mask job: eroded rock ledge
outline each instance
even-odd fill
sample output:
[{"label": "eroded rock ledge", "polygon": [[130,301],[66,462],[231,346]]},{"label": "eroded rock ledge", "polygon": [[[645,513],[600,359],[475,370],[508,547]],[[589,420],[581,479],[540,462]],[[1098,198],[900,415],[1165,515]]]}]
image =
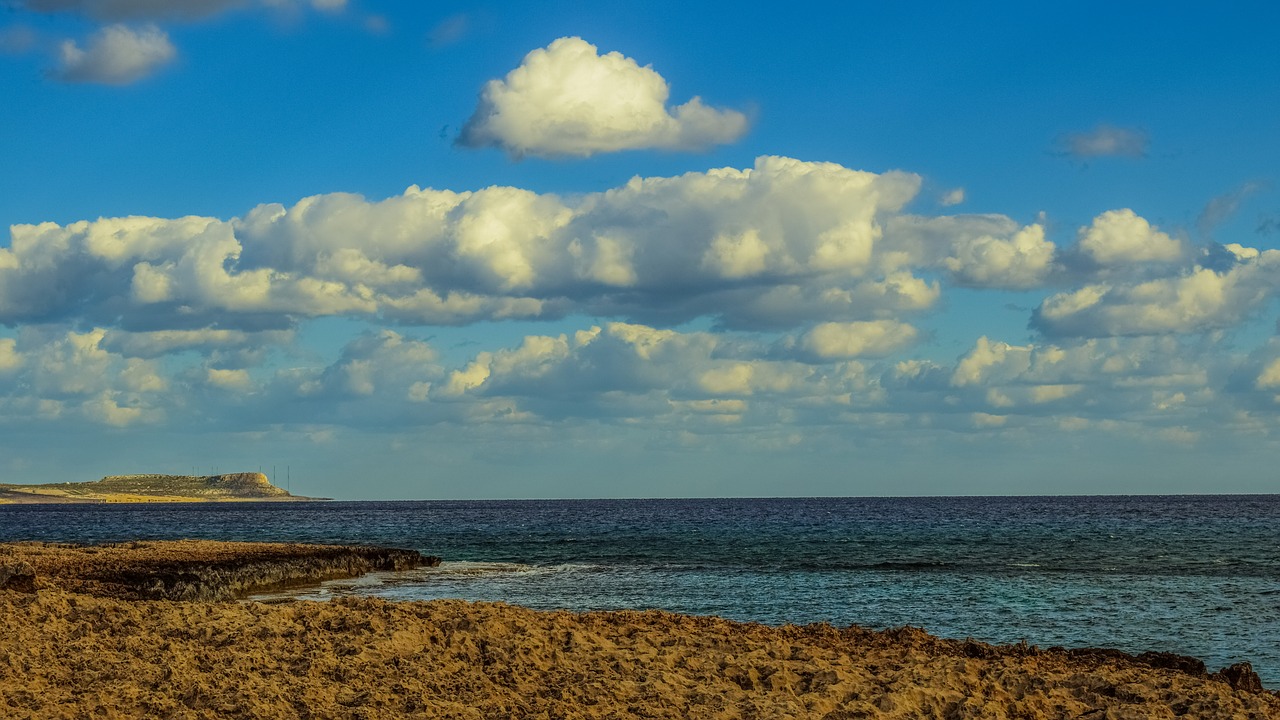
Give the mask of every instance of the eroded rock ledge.
[{"label": "eroded rock ledge", "polygon": [[22,578],[22,589],[56,588],[72,592],[123,599],[155,599],[197,601],[223,601],[266,590],[333,579],[357,577],[368,572],[401,570],[438,565],[441,559],[410,550],[377,547],[185,540],[181,541],[151,541],[97,545],[42,543],[21,543],[0,545],[0,568],[26,568],[11,575]]}]

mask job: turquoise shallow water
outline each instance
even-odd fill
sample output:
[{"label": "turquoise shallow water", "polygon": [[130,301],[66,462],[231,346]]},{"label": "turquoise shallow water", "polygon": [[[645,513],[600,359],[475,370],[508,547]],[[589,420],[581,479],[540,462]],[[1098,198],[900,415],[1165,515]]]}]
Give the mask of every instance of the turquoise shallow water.
[{"label": "turquoise shallow water", "polygon": [[441,568],[310,589],[303,596],[320,598],[346,592],[400,599],[458,598],[505,601],[538,608],[594,609],[651,607],[770,623],[825,622],[883,627],[912,624],[942,636],[1051,645],[1116,647],[1130,651],[1165,650],[1203,657],[1212,669],[1241,660],[1251,660],[1269,688],[1280,685],[1280,496],[1173,496],[1165,497],[879,498],[414,502],[128,506],[0,506],[0,540],[32,539],[85,542],[194,537],[217,539],[365,543],[414,548],[446,558]]}]

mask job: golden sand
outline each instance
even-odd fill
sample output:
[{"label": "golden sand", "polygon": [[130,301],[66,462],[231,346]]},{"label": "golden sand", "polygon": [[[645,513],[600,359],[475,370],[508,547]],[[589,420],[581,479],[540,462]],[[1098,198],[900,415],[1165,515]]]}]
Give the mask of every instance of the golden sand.
[{"label": "golden sand", "polygon": [[[941,640],[911,628],[882,632],[825,626],[771,627],[653,611],[596,613],[542,612],[507,605],[448,601],[402,603],[350,598],[327,603],[189,602],[134,600],[70,591],[67,577],[39,576],[34,593],[0,590],[0,718],[830,718],[1280,718],[1280,698],[1268,692],[1246,692],[1198,672],[1176,669],[1176,655],[1142,660],[1111,651],[1070,652]],[[86,567],[74,558],[84,549],[64,548],[63,573]],[[139,543],[136,552],[166,554],[173,548],[162,543]],[[12,546],[0,546],[0,562],[18,557]],[[46,573],[59,566],[45,557]],[[47,557],[60,551],[40,546]]]}]

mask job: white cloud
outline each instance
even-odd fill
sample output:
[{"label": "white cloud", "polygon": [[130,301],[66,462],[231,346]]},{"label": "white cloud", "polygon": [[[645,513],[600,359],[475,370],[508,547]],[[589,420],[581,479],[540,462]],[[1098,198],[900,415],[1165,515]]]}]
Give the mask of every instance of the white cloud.
[{"label": "white cloud", "polygon": [[118,85],[128,84],[153,74],[176,58],[177,52],[164,31],[151,25],[135,29],[122,25],[112,25],[101,28],[91,36],[86,47],[82,48],[73,40],[64,40],[59,47],[59,63],[54,73],[55,78],[63,81]]},{"label": "white cloud", "polygon": [[1103,124],[1090,131],[1067,134],[1062,137],[1059,144],[1062,152],[1080,158],[1106,157],[1110,156],[1129,157],[1143,157],[1147,154],[1148,136],[1144,131]]},{"label": "white cloud", "polygon": [[994,368],[999,368],[1006,372],[1017,374],[1029,369],[1031,348],[1014,346],[1001,342],[991,342],[985,335],[976,340],[975,347],[958,362],[951,380],[952,385],[960,387],[964,386],[984,384],[988,374]]},{"label": "white cloud", "polygon": [[821,323],[805,333],[799,340],[799,346],[813,357],[825,361],[870,357],[883,357],[903,349],[915,343],[919,335],[918,331],[910,325],[892,320],[879,320],[863,322],[841,323]]},{"label": "white cloud", "polygon": [[986,214],[929,217],[913,215],[887,216],[884,221],[884,256],[898,259],[906,265],[945,270],[955,284],[969,287],[1023,289],[1044,282],[1054,269],[1056,246],[1046,238],[1042,224],[1022,226],[1007,216]]},{"label": "white cloud", "polygon": [[695,150],[738,140],[747,130],[747,118],[741,112],[707,106],[697,97],[668,111],[669,88],[664,78],[651,68],[613,51],[599,56],[597,47],[577,37],[563,37],[526,55],[521,65],[501,80],[490,80],[481,91],[479,104],[460,135],[459,142],[470,147],[495,146],[518,158],[527,155],[548,157],[563,156],[586,157],[597,153],[646,148]]},{"label": "white cloud", "polygon": [[1237,263],[1222,271],[1196,266],[1176,276],[1159,278],[1130,285],[1101,283],[1054,295],[1044,300],[1034,313],[1032,325],[1050,336],[1090,336],[1189,333],[1229,327],[1238,324],[1264,306],[1280,288],[1280,251],[1270,250],[1259,252],[1250,248],[1241,248],[1231,254]]},{"label": "white cloud", "polygon": [[25,0],[26,6],[32,10],[46,13],[75,12],[108,22],[145,20],[196,19],[214,15],[235,7],[246,5],[246,0]]},{"label": "white cloud", "polygon": [[[107,348],[108,330],[59,334],[25,329],[14,342],[0,342],[0,421],[83,422],[123,427],[164,422],[168,427],[203,426],[232,421],[242,427],[384,428],[402,433],[411,428],[518,426],[560,434],[591,424],[688,434],[699,439],[738,433],[757,438],[799,434],[803,443],[845,437],[852,426],[866,442],[885,442],[905,434],[1094,431],[1173,441],[1211,416],[1229,424],[1239,402],[1255,413],[1280,410],[1272,398],[1280,384],[1274,348],[1249,361],[1213,366],[1210,345],[1169,338],[1124,338],[1016,345],[982,338],[950,367],[922,359],[870,364],[847,358],[897,352],[915,329],[890,323],[850,324],[799,336],[789,355],[755,335],[719,332],[682,332],[631,323],[609,323],[559,335],[528,335],[507,347],[485,348],[469,359],[444,366],[431,344],[383,329],[366,332],[351,342],[327,365],[295,353],[255,367],[227,367],[197,356],[156,361],[121,356]],[[1234,395],[1221,393],[1235,366],[1241,379]]]},{"label": "white cloud", "polygon": [[109,329],[101,343],[104,348],[128,357],[154,358],[192,350],[203,352],[286,344],[294,338],[293,333],[285,331],[246,332],[241,330],[204,328],[184,330],[162,330],[135,332]]},{"label": "white cloud", "polygon": [[1244,202],[1251,196],[1264,189],[1267,184],[1257,181],[1250,181],[1243,184],[1226,193],[1214,197],[1206,204],[1197,220],[1197,228],[1201,236],[1207,238],[1211,237],[1217,228],[1237,213]]},{"label": "white cloud", "polygon": [[[507,319],[553,319],[575,314],[666,326],[705,317],[725,328],[794,331],[827,323],[911,322],[912,316],[935,309],[949,286],[1025,290],[1076,280],[1082,284],[1047,296],[1033,316],[1034,328],[1053,337],[1181,333],[1228,327],[1249,317],[1276,293],[1280,255],[1235,244],[1209,247],[1193,266],[1191,249],[1127,209],[1105,212],[1080,232],[1078,244],[1062,251],[1049,240],[1041,223],[1023,225],[1004,215],[921,216],[902,213],[920,188],[920,177],[900,172],[868,173],[832,164],[762,156],[751,169],[722,168],[670,177],[635,178],[607,191],[566,197],[504,186],[465,192],[415,187],[379,202],[343,192],[304,198],[291,207],[268,203],[237,219],[132,217],[12,226],[10,247],[0,249],[0,322],[71,322],[112,328],[108,346],[141,357],[155,357],[185,344],[204,353],[216,348],[239,352],[251,333],[288,331],[310,317],[356,317],[412,324],[462,324]],[[117,331],[206,334],[137,336],[127,347]]]},{"label": "white cloud", "polygon": [[34,49],[39,41],[39,35],[29,26],[17,24],[0,27],[0,54],[6,54],[21,55]]},{"label": "white cloud", "polygon": [[0,338],[0,375],[9,375],[21,368],[25,361],[23,357],[16,349],[16,341],[12,338]]},{"label": "white cloud", "polygon": [[1037,423],[1037,418],[1057,418],[1073,428],[1088,425],[1088,419],[1128,422],[1135,431],[1144,426],[1157,433],[1187,422],[1200,422],[1215,405],[1220,413],[1230,405],[1222,402],[1214,386],[1224,375],[1213,358],[1212,347],[1199,341],[1184,342],[1171,337],[1128,338],[1014,345],[982,337],[950,368],[919,361],[900,361],[885,378],[891,406],[918,412],[995,414],[1003,418],[1001,425],[1009,428]]},{"label": "white cloud", "polygon": [[[1215,386],[1226,375],[1211,367],[1207,347],[1167,338],[1089,340],[1062,344],[1013,345],[983,338],[951,367],[918,360],[870,366],[836,357],[824,362],[795,362],[750,337],[727,333],[680,332],[635,324],[611,323],[572,334],[527,336],[508,348],[482,350],[470,361],[453,368],[398,371],[395,392],[381,396],[400,405],[379,405],[370,395],[348,390],[348,401],[384,408],[381,412],[422,424],[442,422],[569,426],[584,421],[706,434],[770,432],[785,428],[861,427],[868,437],[888,438],[906,429],[915,434],[941,430],[970,433],[1035,429],[1055,435],[1064,429],[1092,429],[1166,441],[1210,414],[1224,417],[1234,411]],[[384,361],[370,356],[362,371],[375,375]],[[339,377],[345,360],[325,370],[324,377]]]},{"label": "white cloud", "polygon": [[1056,246],[1046,239],[1041,225],[1031,225],[1019,230],[1007,238],[988,235],[958,239],[953,246],[954,255],[945,259],[943,263],[958,284],[982,287],[1029,288],[1041,284],[1053,267]]},{"label": "white cloud", "polygon": [[[959,216],[929,220],[899,214],[918,189],[920,178],[899,171],[876,175],[831,164],[764,156],[750,169],[725,168],[673,177],[635,178],[618,188],[568,199],[504,186],[471,192],[410,188],[404,194],[377,202],[341,193],[304,198],[292,207],[261,205],[240,219],[131,217],[12,226],[10,248],[0,248],[0,321],[80,319],[135,331],[284,330],[311,316],[384,317],[407,323],[456,324],[506,318],[553,318],[574,312],[667,323],[712,316],[727,326],[793,328],[819,323],[879,320],[929,310],[942,294],[940,283],[919,276],[942,268],[971,285],[1020,288],[1054,250],[1030,229],[999,216]],[[979,242],[1013,249],[1005,254],[973,250]]]},{"label": "white cloud", "polygon": [[66,416],[100,424],[122,426],[160,421],[165,417],[164,402],[172,386],[160,365],[150,360],[123,357],[104,348],[102,343],[107,331],[97,328],[84,332],[69,331],[61,333],[48,329],[24,328],[16,338],[0,338],[0,385],[7,389],[8,403],[16,415],[0,411],[0,421],[54,420]]},{"label": "white cloud", "polygon": [[1102,265],[1145,262],[1172,262],[1180,259],[1185,251],[1179,241],[1160,231],[1130,209],[1121,209],[1106,212],[1096,217],[1090,226],[1080,230],[1078,244],[1081,253]]},{"label": "white cloud", "polygon": [[206,374],[206,380],[209,385],[224,390],[240,392],[246,392],[252,389],[254,384],[247,370],[241,369],[208,368]]},{"label": "white cloud", "polygon": [[154,411],[150,411],[146,408],[126,405],[121,405],[118,397],[110,393],[103,393],[84,402],[81,409],[85,417],[98,423],[118,427],[123,427],[153,421],[158,421],[161,416]]},{"label": "white cloud", "polygon": [[325,369],[318,379],[321,391],[330,396],[340,398],[365,397],[377,394],[401,400],[407,397],[410,389],[415,383],[437,379],[442,371],[436,364],[437,352],[427,342],[407,337],[390,330],[368,331],[347,344],[337,362]]},{"label": "white cloud", "polygon": [[1002,427],[1008,423],[1008,416],[997,415],[981,412],[976,412],[970,416],[975,427],[982,428],[995,428]]},{"label": "white cloud", "polygon": [[966,199],[966,190],[962,187],[958,187],[947,191],[942,194],[939,199],[939,204],[944,207],[950,207],[964,203]]},{"label": "white cloud", "polygon": [[1261,371],[1258,375],[1254,384],[1257,389],[1273,390],[1280,387],[1280,357],[1269,362]]},{"label": "white cloud", "polygon": [[110,380],[108,370],[113,364],[113,356],[99,345],[106,332],[100,329],[84,333],[71,332],[48,343],[39,354],[39,361],[34,365],[31,378],[37,392],[51,396],[84,395],[105,389]]},{"label": "white cloud", "polygon": [[391,25],[386,16],[378,14],[370,14],[364,18],[363,25],[366,31],[374,35],[385,35],[391,31]]},{"label": "white cloud", "polygon": [[74,12],[104,22],[139,21],[193,21],[205,19],[233,10],[258,6],[288,12],[307,7],[323,12],[340,12],[346,8],[348,0],[23,0],[25,5],[33,11],[45,13]]},{"label": "white cloud", "polygon": [[612,323],[568,336],[528,336],[515,348],[478,353],[473,361],[449,373],[445,382],[430,389],[431,400],[448,405],[464,402],[482,414],[467,414],[473,419],[486,419],[486,411],[499,413],[487,419],[506,422],[513,412],[527,420],[572,417],[609,417],[618,420],[684,424],[766,423],[793,413],[785,407],[794,402],[816,411],[825,408],[875,404],[878,391],[862,364],[837,362],[821,367],[786,359],[770,358],[767,348],[738,345],[732,337],[709,333],[684,333],[635,324]]},{"label": "white cloud", "polygon": [[471,17],[464,13],[458,13],[443,19],[430,30],[427,36],[428,42],[432,48],[438,49],[450,46],[462,41],[471,29]]}]

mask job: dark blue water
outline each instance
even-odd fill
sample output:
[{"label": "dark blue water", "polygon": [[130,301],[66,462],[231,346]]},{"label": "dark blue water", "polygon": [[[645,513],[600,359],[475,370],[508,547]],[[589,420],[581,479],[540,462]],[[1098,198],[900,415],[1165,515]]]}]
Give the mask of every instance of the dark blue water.
[{"label": "dark blue water", "polygon": [[1239,660],[1251,660],[1269,686],[1280,684],[1280,496],[1174,496],[1164,497],[893,498],[414,502],[109,506],[0,506],[0,541],[41,540],[84,542],[185,538],[362,543],[414,548],[446,558],[441,568],[402,577],[333,584],[302,594],[314,598],[350,591],[400,599],[457,598],[504,601],[543,609],[659,608],[770,623],[826,622],[881,627],[912,624],[946,637],[1051,645],[1116,647],[1130,651],[1165,650],[1202,657],[1213,669]]}]

